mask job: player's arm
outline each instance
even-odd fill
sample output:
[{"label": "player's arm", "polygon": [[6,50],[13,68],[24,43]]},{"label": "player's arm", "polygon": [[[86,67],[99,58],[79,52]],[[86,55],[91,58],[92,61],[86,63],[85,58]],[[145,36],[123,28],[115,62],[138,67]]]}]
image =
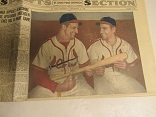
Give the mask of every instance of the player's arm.
[{"label": "player's arm", "polygon": [[99,76],[103,76],[105,72],[105,67],[103,66],[99,66],[101,67],[96,67],[94,70],[95,74]]},{"label": "player's arm", "polygon": [[131,63],[127,63],[124,59],[124,61],[118,61],[114,62],[114,66],[125,71],[129,74],[134,77],[137,77],[138,73],[137,60]]},{"label": "player's arm", "polygon": [[[78,59],[79,68],[85,67],[86,66],[90,64],[90,63],[87,53],[86,49],[83,43],[79,41],[78,41],[76,45],[77,47],[76,48],[76,52]],[[84,76],[88,84],[93,88],[94,88],[94,84],[93,80],[94,82],[93,75],[93,70],[89,69],[91,70],[87,70],[83,72],[83,76]]]},{"label": "player's arm", "polygon": [[42,69],[32,66],[32,73],[33,79],[36,84],[41,86],[50,90],[54,93],[58,84],[59,83],[55,82],[49,78],[49,76],[46,69]]},{"label": "player's arm", "polygon": [[63,83],[57,85],[56,87],[56,91],[59,92],[63,92],[68,91],[74,88],[76,84],[76,82],[75,78],[71,77],[73,76],[68,76],[70,77],[67,77]]},{"label": "player's arm", "polygon": [[58,83],[50,79],[48,74],[47,67],[47,65],[48,67],[51,60],[49,56],[50,56],[50,52],[49,50],[51,46],[50,43],[51,45],[51,41],[49,40],[45,42],[40,48],[32,63],[32,67],[31,65],[32,71],[32,75],[33,79],[36,84],[41,86],[50,90],[54,93],[58,84]]},{"label": "player's arm", "polygon": [[68,78],[62,83],[58,83],[50,79],[46,69],[40,69],[35,67],[31,68],[33,69],[32,73],[34,81],[36,84],[41,86],[50,90],[54,93],[55,91],[59,92],[63,92],[68,91],[74,88],[76,84],[76,80],[73,78]]},{"label": "player's arm", "polygon": [[127,63],[126,69],[127,73],[134,77],[137,77],[138,75],[138,64],[137,63],[139,59],[138,59],[132,63]]},{"label": "player's arm", "polygon": [[[94,78],[93,77],[94,71],[90,69],[91,70],[88,70],[84,71],[83,75],[85,78],[88,84],[93,88],[94,88]],[[91,64],[90,63],[89,61],[85,62],[84,64],[80,64],[79,66],[80,68],[84,67]]]},{"label": "player's arm", "polygon": [[[100,49],[97,49],[98,45],[91,45],[88,49],[87,51],[91,64],[95,64],[98,60],[99,55],[97,53],[99,52],[95,51]],[[93,69],[94,73],[99,76],[103,76],[105,71],[105,67],[104,66],[100,66],[98,67]]]},{"label": "player's arm", "polygon": [[138,58],[140,58],[136,51],[135,51],[129,43],[125,42],[124,41],[124,46],[123,46],[121,51],[126,52],[128,56],[129,57],[125,60],[119,61],[117,61],[114,63],[115,67],[116,67],[125,71],[129,74],[134,77],[137,77],[138,75],[138,64],[137,64],[140,59]]}]

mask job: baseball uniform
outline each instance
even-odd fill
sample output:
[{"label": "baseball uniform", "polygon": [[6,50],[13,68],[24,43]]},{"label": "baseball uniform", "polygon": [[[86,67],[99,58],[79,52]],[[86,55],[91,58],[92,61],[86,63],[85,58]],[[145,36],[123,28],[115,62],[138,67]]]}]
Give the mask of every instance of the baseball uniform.
[{"label": "baseball uniform", "polygon": [[[145,90],[145,89],[136,79],[132,77],[123,70],[116,68],[112,65],[108,65],[110,66],[105,66],[105,72],[103,76],[100,76],[94,75],[94,87],[96,94],[106,94],[123,93],[131,93],[144,92]],[[128,56],[129,57],[125,60],[130,64],[134,62],[139,58],[133,50],[130,44],[124,40],[123,40],[116,36],[117,40],[114,46],[109,45],[107,42],[102,39],[100,39],[91,45],[88,50],[88,54],[91,61],[93,64],[95,61],[99,61],[101,60],[123,52],[126,52]]]},{"label": "baseball uniform", "polygon": [[[43,44],[40,49],[38,53],[32,63],[33,65],[34,66],[40,69],[47,69],[50,79],[59,83],[64,83],[62,82],[66,79],[65,78],[58,80],[57,81],[52,78],[55,78],[57,76],[62,75],[71,71],[79,68],[79,66],[83,66],[85,63],[89,62],[88,56],[86,51],[85,47],[82,42],[75,38],[76,39],[70,40],[70,41],[67,47],[66,47],[59,42],[58,41],[56,38],[56,36],[54,36]],[[88,85],[82,73],[78,73],[80,74],[75,75],[76,83],[76,85],[72,90],[64,92],[61,93],[62,96],[73,96],[90,95],[94,94],[94,92],[92,88]],[[29,94],[29,97],[55,97],[57,96],[57,92],[53,93],[48,89],[40,86],[36,86]]]}]

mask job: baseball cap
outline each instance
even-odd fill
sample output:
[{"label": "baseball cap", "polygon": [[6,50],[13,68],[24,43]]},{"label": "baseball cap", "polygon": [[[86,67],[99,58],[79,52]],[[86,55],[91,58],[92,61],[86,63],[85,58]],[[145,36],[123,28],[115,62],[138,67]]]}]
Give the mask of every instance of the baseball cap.
[{"label": "baseball cap", "polygon": [[59,22],[61,23],[59,24],[66,22],[74,23],[78,23],[80,25],[83,23],[78,20],[77,19],[75,15],[71,13],[65,13],[67,14],[63,14],[61,17]]},{"label": "baseball cap", "polygon": [[97,22],[96,25],[105,24],[110,24],[114,26],[116,26],[116,22],[113,18],[109,17],[102,17],[100,20],[100,22]]}]

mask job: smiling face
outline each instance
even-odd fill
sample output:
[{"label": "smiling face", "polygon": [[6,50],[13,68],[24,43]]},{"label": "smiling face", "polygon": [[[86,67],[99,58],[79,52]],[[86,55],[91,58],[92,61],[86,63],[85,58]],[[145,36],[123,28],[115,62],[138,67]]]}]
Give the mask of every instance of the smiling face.
[{"label": "smiling face", "polygon": [[116,30],[115,26],[113,26],[109,24],[100,24],[100,33],[103,40],[108,40],[112,38],[113,37]]},{"label": "smiling face", "polygon": [[63,29],[64,27],[64,31],[66,38],[68,38],[70,40],[74,39],[76,34],[78,33],[78,26],[79,28],[78,23],[69,23],[68,25],[64,25]]}]

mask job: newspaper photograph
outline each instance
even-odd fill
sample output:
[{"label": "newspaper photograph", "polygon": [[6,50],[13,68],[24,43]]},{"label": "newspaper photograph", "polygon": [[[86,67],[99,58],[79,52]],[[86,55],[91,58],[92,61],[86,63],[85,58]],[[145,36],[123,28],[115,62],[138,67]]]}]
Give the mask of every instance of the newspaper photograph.
[{"label": "newspaper photograph", "polygon": [[[0,35],[1,39],[0,62],[1,65],[0,70],[1,75],[0,82],[0,98],[1,102],[14,101],[40,100],[45,99],[64,99],[68,98],[72,99],[79,98],[89,98],[125,96],[140,96],[155,95],[156,89],[155,82],[155,70],[153,50],[151,46],[151,40],[149,34],[146,14],[142,15],[145,11],[145,7],[141,0],[75,0],[71,1],[51,0],[37,0],[31,1],[27,0],[17,1],[5,1],[1,0],[0,21]],[[148,28],[143,28],[143,25]]]}]

